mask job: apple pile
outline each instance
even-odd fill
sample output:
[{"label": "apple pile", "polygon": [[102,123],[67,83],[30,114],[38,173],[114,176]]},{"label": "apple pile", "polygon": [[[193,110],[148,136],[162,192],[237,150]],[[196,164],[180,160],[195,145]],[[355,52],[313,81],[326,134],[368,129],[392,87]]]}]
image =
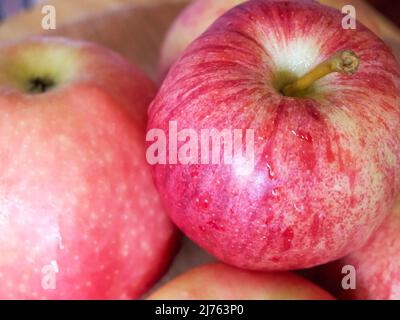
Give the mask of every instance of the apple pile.
[{"label": "apple pile", "polygon": [[[199,0],[194,2],[177,18],[165,40],[160,59],[160,78],[165,78],[159,90],[149,78],[119,55],[95,44],[64,39],[39,37],[0,45],[0,299],[134,299],[143,297],[164,273],[175,255],[179,236],[178,229],[220,261],[188,271],[151,294],[149,299],[334,299],[328,291],[340,298],[361,299],[400,299],[400,204],[394,207],[400,188],[400,68],[388,46],[360,23],[356,29],[343,29],[341,12],[309,0]],[[239,137],[240,145],[252,155],[227,163],[224,148],[231,145],[222,133],[230,131],[252,132]],[[357,290],[343,292],[341,287],[342,267],[349,265],[356,269]],[[200,146],[221,148],[207,159],[191,138],[204,130],[216,134]],[[291,271],[312,268],[313,277],[324,289]]]}]

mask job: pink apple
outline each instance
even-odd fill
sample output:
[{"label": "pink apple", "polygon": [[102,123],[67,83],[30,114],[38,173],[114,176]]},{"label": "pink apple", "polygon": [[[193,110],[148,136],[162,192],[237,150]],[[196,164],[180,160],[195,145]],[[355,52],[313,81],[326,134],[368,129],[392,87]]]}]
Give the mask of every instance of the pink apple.
[{"label": "pink apple", "polygon": [[148,300],[330,300],[334,298],[331,295],[311,282],[301,277],[289,272],[264,273],[260,272],[243,270],[219,263],[204,265],[191,270],[169,282],[150,296]]},{"label": "pink apple", "polygon": [[164,212],[152,183],[151,174],[145,159],[145,127],[147,106],[156,92],[154,84],[143,74],[118,55],[96,45],[55,38],[37,38],[4,45],[0,48],[0,168],[0,299],[112,299],[137,298],[157,280],[167,266],[174,249],[176,231]]},{"label": "pink apple", "polygon": [[[148,137],[149,147],[159,158],[153,166],[154,179],[169,215],[187,236],[222,261],[243,268],[259,270],[282,270],[306,268],[338,259],[363,246],[387,215],[400,188],[400,137],[399,133],[400,111],[400,69],[390,49],[370,31],[359,25],[357,30],[342,29],[342,13],[311,1],[263,1],[248,1],[219,18],[216,23],[188,47],[170,71],[149,111]],[[225,162],[225,147],[230,146],[222,132],[239,130],[254,131],[254,141],[242,138],[243,150],[254,144],[254,164],[241,161]],[[216,139],[222,144],[215,162],[203,155],[203,148],[195,149],[189,131],[198,133],[205,129],[213,129],[222,135]],[[175,134],[168,134],[171,123],[177,125],[179,143],[166,146],[167,155],[153,145],[157,139],[153,132],[166,132],[166,142]],[[184,161],[173,163],[175,150]],[[206,140],[206,147],[213,149],[217,143]],[[161,157],[168,158],[168,165],[162,164]],[[186,153],[192,155],[187,162]],[[343,72],[326,75],[333,71]]]},{"label": "pink apple", "polygon": [[171,66],[187,46],[202,33],[220,16],[230,9],[239,4],[244,2],[246,0],[195,0],[186,7],[174,22],[169,30],[165,39],[162,45],[159,70],[160,78],[164,77]]},{"label": "pink apple", "polygon": [[385,300],[400,300],[400,198],[397,204],[383,224],[363,248],[339,260],[313,270],[313,277],[319,282],[343,299],[362,299]]}]

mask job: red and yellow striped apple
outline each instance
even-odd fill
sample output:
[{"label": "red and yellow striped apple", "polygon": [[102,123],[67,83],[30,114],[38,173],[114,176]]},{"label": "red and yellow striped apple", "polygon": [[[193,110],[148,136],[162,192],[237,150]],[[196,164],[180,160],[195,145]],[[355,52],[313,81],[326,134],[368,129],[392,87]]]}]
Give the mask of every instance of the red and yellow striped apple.
[{"label": "red and yellow striped apple", "polygon": [[[188,45],[199,36],[219,17],[224,13],[235,6],[247,1],[245,0],[193,0],[182,12],[173,23],[166,36],[162,45],[159,66],[160,79],[164,77],[172,65]],[[353,5],[356,9],[357,18],[366,26],[377,34],[381,34],[382,17],[375,13],[374,10],[361,0],[319,0],[320,3],[331,6],[340,10],[347,5]]]},{"label": "red and yellow striped apple", "polygon": [[56,38],[35,38],[27,41],[4,44],[0,49],[0,299],[113,299],[138,297],[156,281],[166,267],[173,253],[176,233],[172,224],[163,211],[158,195],[152,183],[151,174],[144,156],[146,116],[147,107],[156,92],[155,85],[143,74],[121,57],[97,45]]},{"label": "red and yellow striped apple", "polygon": [[[243,268],[259,270],[286,270],[310,267],[338,259],[363,246],[385,219],[400,188],[400,69],[390,49],[374,34],[360,25],[355,31],[342,29],[342,13],[311,1],[283,1],[262,0],[246,2],[225,14],[187,48],[170,71],[149,110],[148,130],[160,129],[169,136],[169,122],[174,121],[180,130],[189,129],[197,133],[204,129],[213,129],[218,132],[235,129],[254,130],[254,166],[241,162],[231,164],[194,161],[165,165],[160,162],[153,165],[154,179],[169,215],[186,235],[222,261]],[[189,143],[183,139],[178,142],[177,149],[187,151]],[[222,146],[230,146],[221,134],[218,138]],[[218,160],[225,156],[221,147]],[[248,144],[243,140],[244,150]],[[202,152],[199,147],[194,154]]]}]

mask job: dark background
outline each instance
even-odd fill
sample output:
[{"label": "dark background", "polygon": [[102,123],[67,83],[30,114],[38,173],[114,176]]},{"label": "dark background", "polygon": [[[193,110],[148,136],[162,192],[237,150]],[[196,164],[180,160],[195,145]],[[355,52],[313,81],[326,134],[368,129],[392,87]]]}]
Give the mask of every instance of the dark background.
[{"label": "dark background", "polygon": [[368,2],[388,17],[400,27],[400,1],[398,0],[370,0],[366,1]]}]

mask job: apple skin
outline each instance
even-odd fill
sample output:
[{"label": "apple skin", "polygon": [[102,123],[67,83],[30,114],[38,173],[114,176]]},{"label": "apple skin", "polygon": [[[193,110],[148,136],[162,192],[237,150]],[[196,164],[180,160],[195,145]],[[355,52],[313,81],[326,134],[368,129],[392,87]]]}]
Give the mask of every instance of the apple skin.
[{"label": "apple skin", "polygon": [[173,63],[176,61],[179,56],[190,43],[204,32],[217,18],[236,5],[243,3],[246,0],[195,0],[188,5],[181,13],[174,22],[168,31],[161,47],[161,52],[159,66],[159,78],[163,79]]},{"label": "apple skin", "polygon": [[262,272],[241,270],[231,266],[220,263],[212,263],[195,268],[172,280],[152,294],[146,299],[151,300],[333,300],[334,298],[327,292],[311,282],[301,277],[289,272],[262,273]]},{"label": "apple skin", "polygon": [[[126,299],[139,297],[163,274],[175,250],[176,230],[163,210],[145,158],[145,132],[147,107],[156,92],[155,85],[143,74],[121,57],[97,45],[58,38],[36,38],[4,45],[0,49],[0,172],[0,299]],[[26,91],[27,83],[35,77],[49,77],[56,80],[55,87],[44,93],[31,94]],[[48,279],[55,274],[55,285]],[[49,272],[48,266],[55,265]]]},{"label": "apple skin", "polygon": [[[370,31],[361,26],[356,30],[345,30],[341,28],[342,15],[337,11],[313,2],[275,1],[249,1],[226,13],[207,31],[190,45],[172,68],[149,109],[148,130],[160,129],[168,135],[169,121],[177,121],[179,131],[188,127],[198,133],[203,129],[253,129],[255,133],[255,167],[250,171],[240,165],[211,164],[169,165],[153,164],[153,176],[168,214],[185,234],[204,249],[224,262],[241,268],[257,270],[289,270],[307,268],[338,259],[362,247],[387,216],[399,190],[400,139],[399,134],[400,108],[400,69],[390,49]],[[289,71],[299,76],[342,49],[353,50],[361,57],[360,71],[350,77],[337,74],[327,76],[316,83],[309,97],[295,98],[282,96],[276,86],[281,74]],[[185,143],[179,142],[178,149]]]},{"label": "apple skin", "polygon": [[[169,30],[162,44],[159,66],[159,78],[163,79],[172,65],[188,45],[199,36],[220,16],[230,9],[246,1],[247,0],[194,0],[188,5],[176,19]],[[328,0],[318,0],[322,4],[328,5],[341,10],[345,5],[352,4],[357,8],[357,18],[366,26],[377,34],[380,35],[380,27],[375,16],[371,9],[364,4],[357,0],[348,1]]]},{"label": "apple skin", "polygon": [[[341,299],[362,300],[400,300],[400,198],[398,198],[395,206],[386,220],[364,247],[341,259],[308,271],[308,276],[316,281],[328,289]],[[341,286],[342,280],[349,272],[342,273],[342,268],[348,265],[355,267],[356,290],[346,290]]]}]

